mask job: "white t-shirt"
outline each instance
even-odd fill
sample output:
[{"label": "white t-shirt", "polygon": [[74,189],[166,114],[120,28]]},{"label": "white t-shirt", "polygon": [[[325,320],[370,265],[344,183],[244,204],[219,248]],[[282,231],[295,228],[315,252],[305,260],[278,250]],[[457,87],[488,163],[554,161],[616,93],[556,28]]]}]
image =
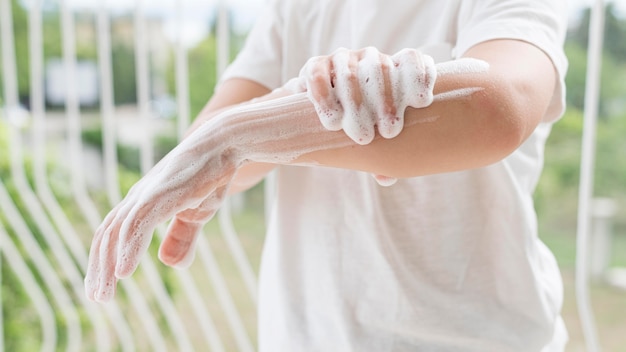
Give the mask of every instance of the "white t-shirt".
[{"label": "white t-shirt", "polygon": [[261,351],[545,351],[562,351],[568,337],[559,314],[562,303],[562,281],[554,257],[538,238],[532,195],[542,169],[544,144],[552,122],[559,118],[564,108],[563,80],[567,64],[562,48],[566,27],[565,1],[527,0],[427,0],[417,1],[395,0],[272,0],[249,36],[245,47],[223,77],[251,78],[273,90],[295,76],[309,57],[332,53],[337,47],[360,48],[371,45],[390,55],[405,47],[419,48],[439,61],[454,59],[476,44],[490,39],[507,38],[528,41],[543,50],[552,59],[560,78],[549,110],[540,126],[518,150],[502,161],[483,168],[400,180],[391,187],[380,187],[368,173],[320,167],[279,166],[274,175],[275,189],[260,275],[259,320],[259,346]]}]

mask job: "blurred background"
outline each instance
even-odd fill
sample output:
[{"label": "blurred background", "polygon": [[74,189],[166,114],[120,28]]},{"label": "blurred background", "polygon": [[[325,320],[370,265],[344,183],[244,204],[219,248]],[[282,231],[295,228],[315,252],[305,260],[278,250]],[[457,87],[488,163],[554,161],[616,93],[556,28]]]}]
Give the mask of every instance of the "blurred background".
[{"label": "blurred background", "polygon": [[[253,351],[256,344],[256,275],[264,234],[264,184],[234,198],[206,227],[195,262],[188,271],[174,271],[155,260],[162,228],[158,230],[150,250],[137,273],[121,285],[116,302],[102,306],[85,301],[81,283],[91,236],[102,217],[151,166],[175,146],[183,132],[210,97],[220,73],[238,51],[263,4],[263,0],[179,1],[0,0],[0,244],[0,351],[71,350],[174,350]],[[594,187],[591,211],[590,292],[600,344],[605,351],[626,351],[626,156],[626,52],[626,0],[606,2]],[[565,49],[571,64],[567,78],[567,112],[555,126],[547,145],[545,169],[535,195],[541,239],[555,252],[565,283],[564,317],[572,339],[566,351],[585,351],[575,293],[575,269],[578,196],[591,1],[570,1],[570,25]]]}]

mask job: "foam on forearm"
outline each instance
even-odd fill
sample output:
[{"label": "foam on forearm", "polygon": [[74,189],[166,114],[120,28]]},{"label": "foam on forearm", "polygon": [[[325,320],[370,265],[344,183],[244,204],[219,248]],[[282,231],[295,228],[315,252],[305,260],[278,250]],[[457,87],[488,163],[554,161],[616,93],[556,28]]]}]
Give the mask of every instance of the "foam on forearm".
[{"label": "foam on forearm", "polygon": [[[310,118],[318,113],[307,97],[306,93],[299,93],[270,101],[246,105],[228,111],[227,116],[222,116],[223,124],[222,131],[234,136],[228,144],[236,145],[233,150],[242,163],[246,160],[275,163],[289,163],[303,155],[315,151],[345,147],[356,144],[354,140],[342,133],[330,133],[318,120]],[[436,65],[437,77],[442,78],[447,76],[488,72],[489,66],[485,61],[469,58],[460,59]],[[444,101],[465,98],[482,89],[481,87],[466,87],[433,95],[432,101]],[[410,87],[403,83],[403,95],[395,94],[405,107],[412,101],[405,97],[411,94]],[[412,121],[411,124],[433,122],[439,117],[433,116],[425,116],[421,119]],[[393,184],[393,178],[379,176],[375,179],[384,185]],[[424,85],[420,85],[413,94],[423,94]]]},{"label": "foam on forearm", "polygon": [[[223,168],[238,167],[249,161],[283,164],[290,163],[305,154],[317,151],[353,146],[355,142],[342,132],[330,132],[316,118],[316,109],[307,97],[306,93],[298,93],[276,99],[244,105],[228,110],[203,124],[186,138],[157,166],[160,172],[154,172],[151,183],[157,193],[166,194],[169,189],[181,189],[183,183],[199,188],[223,174]],[[472,59],[462,59],[437,66],[438,76],[485,72],[489,66],[483,61]],[[482,88],[476,87],[467,87],[461,89],[434,95],[433,100],[465,98]],[[438,116],[425,116],[410,123],[429,123],[437,120]],[[203,198],[185,200],[186,206],[197,205]],[[389,185],[391,179],[380,177],[380,180]]]},{"label": "foam on forearm", "polygon": [[[356,144],[344,133],[331,133],[316,119],[311,117],[316,115],[316,109],[308,98],[306,93],[298,93],[276,99],[244,105],[231,109],[206,122],[190,135],[157,166],[163,175],[177,175],[172,179],[162,179],[156,174],[153,183],[158,190],[164,187],[178,188],[177,182],[189,182],[199,185],[221,175],[221,168],[228,166],[237,167],[247,161],[278,163],[290,163],[305,154],[317,151],[345,147]],[[474,59],[461,59],[436,65],[438,77],[485,72],[490,68],[486,62]],[[468,97],[482,87],[466,87],[459,89],[434,95],[433,101]],[[425,116],[410,123],[427,123],[435,121],[438,117],[434,116]],[[410,87],[406,85],[403,95],[409,95]],[[423,94],[420,86],[415,94]],[[411,101],[404,96],[403,101]]]}]

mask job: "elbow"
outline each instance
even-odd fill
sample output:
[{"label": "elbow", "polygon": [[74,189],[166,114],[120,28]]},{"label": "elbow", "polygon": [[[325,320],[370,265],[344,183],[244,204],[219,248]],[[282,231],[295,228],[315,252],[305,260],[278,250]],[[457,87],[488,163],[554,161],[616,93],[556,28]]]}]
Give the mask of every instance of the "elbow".
[{"label": "elbow", "polygon": [[483,142],[487,158],[485,164],[493,163],[504,159],[520,147],[532,133],[542,118],[544,112],[534,104],[530,87],[503,81],[481,92],[475,101],[477,110],[482,114],[486,127],[481,134],[480,138]]}]

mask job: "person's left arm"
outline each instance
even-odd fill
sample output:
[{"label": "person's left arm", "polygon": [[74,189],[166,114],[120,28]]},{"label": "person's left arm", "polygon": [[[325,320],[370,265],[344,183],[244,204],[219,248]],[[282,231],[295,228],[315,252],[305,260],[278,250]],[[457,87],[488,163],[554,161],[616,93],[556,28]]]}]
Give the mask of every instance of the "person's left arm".
[{"label": "person's left arm", "polygon": [[[509,155],[527,139],[544,116],[553,96],[557,82],[557,74],[549,57],[535,46],[525,42],[514,40],[494,40],[479,44],[469,49],[464,56],[485,61],[489,67],[486,72],[450,75],[438,78],[434,87],[435,96],[453,91],[459,91],[457,99],[436,100],[425,108],[407,108],[404,114],[404,128],[398,136],[391,139],[377,138],[370,144],[362,145],[352,144],[343,148],[324,149],[303,155],[297,160],[304,163],[360,170],[395,177],[410,177],[482,167],[500,160]],[[466,96],[461,93],[465,90],[471,94]]]}]

